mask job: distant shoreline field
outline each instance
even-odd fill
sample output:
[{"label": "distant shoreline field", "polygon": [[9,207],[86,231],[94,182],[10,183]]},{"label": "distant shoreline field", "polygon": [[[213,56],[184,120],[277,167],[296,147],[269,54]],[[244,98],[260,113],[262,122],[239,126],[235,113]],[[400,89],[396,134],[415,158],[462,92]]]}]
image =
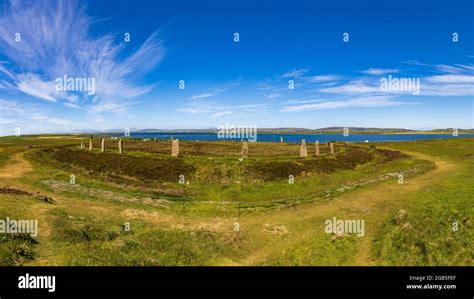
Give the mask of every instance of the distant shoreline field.
[{"label": "distant shoreline field", "polygon": [[450,133],[426,132],[381,133],[363,133],[349,134],[346,136],[342,133],[275,133],[265,132],[257,134],[255,140],[246,136],[237,136],[225,138],[220,138],[216,132],[176,132],[131,132],[129,136],[125,136],[121,133],[72,134],[25,135],[25,137],[37,137],[43,139],[56,139],[60,138],[81,139],[89,139],[91,135],[95,138],[102,137],[116,139],[120,138],[125,139],[131,139],[151,141],[160,140],[168,140],[177,139],[185,141],[232,141],[236,142],[245,141],[254,142],[299,143],[304,139],[307,143],[336,141],[341,142],[359,143],[370,142],[394,142],[424,140],[450,139],[463,138],[474,138],[474,134],[459,132],[457,137]]}]

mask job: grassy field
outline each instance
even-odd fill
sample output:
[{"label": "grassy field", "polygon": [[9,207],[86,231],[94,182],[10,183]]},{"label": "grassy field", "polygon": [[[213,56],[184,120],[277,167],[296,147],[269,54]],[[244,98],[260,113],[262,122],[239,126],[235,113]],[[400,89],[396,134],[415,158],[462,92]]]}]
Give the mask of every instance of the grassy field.
[{"label": "grassy field", "polygon": [[[0,219],[38,219],[39,236],[0,234],[0,265],[472,265],[474,258],[473,242],[474,188],[472,177],[474,170],[474,139],[456,139],[395,143],[336,145],[336,152],[333,156],[322,143],[320,156],[314,156],[314,145],[308,145],[308,158],[298,158],[299,145],[280,143],[249,143],[249,159],[240,160],[241,142],[180,142],[180,157],[171,158],[171,141],[152,141],[124,140],[125,153],[119,156],[115,140],[107,139],[105,153],[100,152],[99,140],[95,140],[93,152],[80,148],[81,136],[55,136],[55,138],[27,137],[0,137]],[[363,220],[365,224],[365,235],[325,233],[325,221],[334,217],[340,219]]]}]

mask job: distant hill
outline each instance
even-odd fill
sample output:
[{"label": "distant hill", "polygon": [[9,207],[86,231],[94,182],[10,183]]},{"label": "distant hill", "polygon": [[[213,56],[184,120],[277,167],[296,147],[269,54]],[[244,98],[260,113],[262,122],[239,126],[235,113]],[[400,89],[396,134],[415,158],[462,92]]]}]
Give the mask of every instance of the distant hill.
[{"label": "distant hill", "polygon": [[[368,127],[370,128],[362,127],[347,127],[349,130],[349,134],[397,134],[414,134],[418,133],[433,134],[453,134],[453,129],[451,128],[430,130],[416,130],[397,128],[380,128]],[[286,133],[309,134],[337,134],[342,133],[346,127],[326,127],[324,128],[315,129],[295,128],[259,128],[258,131],[260,133]],[[458,129],[458,134],[474,134],[474,129]]]},{"label": "distant hill", "polygon": [[[399,128],[387,128],[365,127],[347,127],[349,130],[349,134],[414,134],[418,133],[431,134],[453,134],[453,128],[426,130],[415,130]],[[258,133],[263,134],[269,134],[273,133],[280,134],[336,134],[343,133],[345,127],[339,127],[335,126],[333,127],[327,127],[314,129],[286,127],[276,128],[258,128]],[[219,130],[210,128],[208,129],[172,129],[168,130],[147,128],[149,129],[142,129],[130,128],[130,132],[141,133],[157,133],[161,132],[178,133],[178,132],[185,133],[215,133]],[[458,129],[458,134],[474,134],[474,129]],[[123,133],[123,129],[117,129],[113,130],[108,130],[100,133]],[[76,131],[85,133],[92,132],[92,130],[80,130]],[[98,131],[94,131],[94,133],[99,133]]]}]

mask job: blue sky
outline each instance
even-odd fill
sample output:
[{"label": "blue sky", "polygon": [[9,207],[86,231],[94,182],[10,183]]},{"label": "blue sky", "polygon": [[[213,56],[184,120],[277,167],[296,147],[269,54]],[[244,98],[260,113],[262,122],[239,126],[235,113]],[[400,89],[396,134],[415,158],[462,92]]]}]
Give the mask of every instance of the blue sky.
[{"label": "blue sky", "polygon": [[[213,128],[226,123],[238,125],[256,125],[260,127],[294,127],[317,128],[329,126],[390,127],[421,129],[454,127],[473,128],[474,66],[474,6],[473,1],[272,1],[147,1],[143,0],[87,1],[0,1],[0,94],[0,135],[10,135],[19,127],[23,134],[43,132],[65,132],[85,129],[158,128],[162,129]],[[81,90],[58,89],[56,79],[64,78],[95,78],[94,95]],[[419,80],[419,94],[412,89],[381,90],[381,81],[389,78]],[[124,41],[124,33],[130,33],[130,41]],[[185,88],[179,89],[179,80],[184,80]],[[234,41],[235,33],[239,33],[239,42]],[[289,81],[294,82],[294,89],[289,88]],[[346,32],[349,41],[342,40]]]}]

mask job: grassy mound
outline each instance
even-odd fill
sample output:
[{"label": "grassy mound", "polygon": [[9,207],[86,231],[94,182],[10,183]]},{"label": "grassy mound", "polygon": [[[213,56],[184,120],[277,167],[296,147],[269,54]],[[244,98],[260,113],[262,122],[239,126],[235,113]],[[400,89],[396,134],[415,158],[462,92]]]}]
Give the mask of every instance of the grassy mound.
[{"label": "grassy mound", "polygon": [[270,181],[280,179],[286,179],[290,175],[297,176],[304,173],[331,173],[340,170],[354,169],[358,166],[374,160],[379,156],[382,163],[383,162],[410,157],[395,151],[383,150],[368,151],[367,149],[353,148],[346,152],[342,152],[333,157],[322,157],[307,159],[301,159],[286,161],[261,161],[248,166],[248,172],[257,174],[258,177],[266,181]]},{"label": "grassy mound", "polygon": [[195,171],[195,167],[186,163],[179,159],[175,158],[161,159],[145,157],[139,157],[106,153],[96,154],[88,152],[68,149],[61,149],[54,152],[53,157],[61,162],[78,166],[93,172],[104,173],[108,173],[133,177],[144,180],[151,180],[163,182],[176,182],[180,175],[190,176]]}]

